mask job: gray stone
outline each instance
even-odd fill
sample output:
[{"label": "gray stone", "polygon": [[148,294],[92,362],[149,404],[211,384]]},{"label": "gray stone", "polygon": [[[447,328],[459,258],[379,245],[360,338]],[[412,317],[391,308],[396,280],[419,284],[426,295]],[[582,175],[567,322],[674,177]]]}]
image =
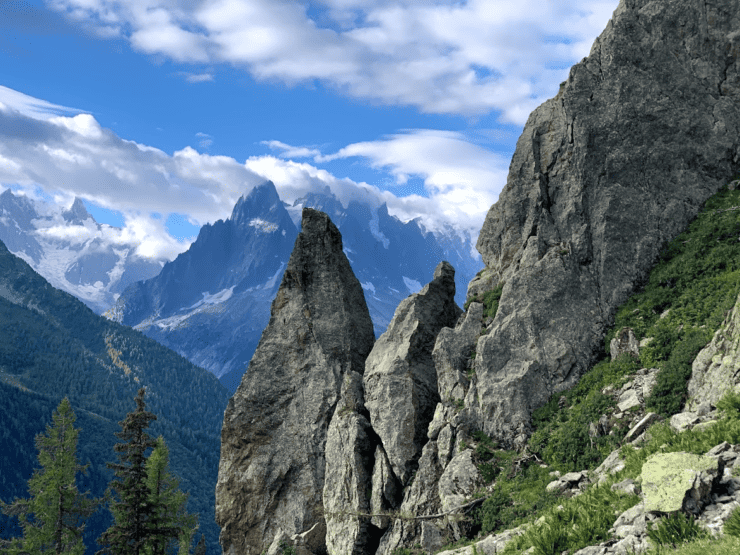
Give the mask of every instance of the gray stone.
[{"label": "gray stone", "polygon": [[423,549],[428,553],[433,553],[439,550],[445,543],[444,537],[439,527],[432,522],[428,521],[423,521],[421,524],[421,539],[420,543]]},{"label": "gray stone", "polygon": [[643,465],[641,475],[645,511],[657,511],[667,513],[681,510],[699,515],[704,506],[711,502],[710,493],[714,482],[721,475],[720,462],[715,458],[684,453],[660,453],[651,456]]},{"label": "gray stone", "polygon": [[697,356],[692,365],[692,372],[688,387],[689,398],[686,409],[695,410],[702,404],[710,403],[714,404],[729,390],[740,390],[740,295],[732,310],[725,319],[721,327],[715,334],[712,340]]},{"label": "gray stone", "polygon": [[516,528],[504,531],[494,535],[491,535],[471,545],[438,553],[437,555],[496,555],[502,553],[508,543],[525,533],[528,525],[523,525]]},{"label": "gray stone", "polygon": [[279,531],[267,551],[266,555],[282,555],[291,548],[294,555],[312,555],[323,552],[325,548],[324,541],[326,530],[323,520],[318,522],[310,529],[302,533],[290,536],[283,531]]},{"label": "gray stone", "polygon": [[444,468],[449,462],[453,452],[455,443],[455,432],[451,425],[447,424],[442,430],[439,435],[437,441],[438,453],[440,462]]},{"label": "gray stone", "polygon": [[386,332],[378,339],[366,361],[364,378],[365,402],[373,429],[380,437],[396,477],[405,485],[427,439],[428,426],[438,402],[437,375],[431,353],[437,336],[442,327],[453,327],[462,311],[454,302],[455,291],[454,270],[448,262],[441,262],[435,270],[434,279],[419,292],[401,302]]},{"label": "gray stone", "polygon": [[641,405],[641,401],[635,389],[631,388],[622,393],[618,401],[618,407],[619,411],[624,412],[634,407],[638,407]]},{"label": "gray stone", "polygon": [[611,487],[611,491],[618,491],[622,492],[626,494],[638,494],[639,492],[637,485],[632,479],[626,479],[618,483],[613,484]]},{"label": "gray stone", "polygon": [[280,530],[290,536],[311,528],[324,519],[322,498],[326,463],[325,448],[329,423],[339,399],[345,373],[351,370],[362,372],[365,359],[373,344],[373,328],[360,283],[356,279],[342,250],[341,235],[324,213],[304,208],[302,227],[271,310],[271,318],[239,387],[227,406],[224,416],[218,480],[216,490],[216,519],[221,528],[220,542],[225,555],[258,555],[268,548]]},{"label": "gray stone", "polygon": [[364,555],[368,536],[368,517],[356,517],[356,513],[369,513],[371,509],[369,494],[372,486],[373,458],[376,448],[368,419],[361,413],[362,375],[351,370],[345,373],[341,399],[337,406],[328,430],[325,453],[326,461],[325,481],[323,491],[323,502],[326,525],[326,550],[329,555]]},{"label": "gray stone", "polygon": [[610,348],[611,360],[615,360],[620,355],[627,353],[638,359],[639,357],[639,344],[631,328],[623,328],[618,331],[616,336],[610,341]]},{"label": "gray stone", "polygon": [[619,449],[612,452],[593,472],[594,475],[599,477],[598,481],[601,482],[607,479],[609,475],[619,472],[625,468],[625,462],[622,458]]},{"label": "gray stone", "polygon": [[608,551],[606,547],[598,546],[589,546],[575,552],[573,555],[605,555]]},{"label": "gray stone", "polygon": [[[397,507],[401,501],[401,489],[392,470],[386,454],[381,445],[376,447],[374,459],[374,466],[372,478],[371,506],[373,515],[386,514]],[[381,516],[374,516],[371,521],[373,525],[382,530],[388,528],[390,521],[389,517]]]},{"label": "gray stone", "polygon": [[676,432],[680,432],[690,428],[694,425],[699,422],[699,418],[697,414],[692,412],[683,412],[673,415],[670,419],[670,425]]},{"label": "gray stone", "polygon": [[655,413],[649,412],[632,427],[625,436],[624,441],[626,443],[634,440],[644,432],[650,425],[658,420],[659,416]]},{"label": "gray stone", "polygon": [[432,354],[437,374],[438,391],[442,400],[463,400],[470,380],[466,377],[467,365],[480,334],[484,304],[474,302],[469,305],[466,315],[455,328],[442,328],[437,336]]},{"label": "gray stone", "polygon": [[740,167],[740,56],[727,54],[739,51],[736,31],[740,25],[740,0],[707,3],[702,0],[623,0],[585,59],[573,66],[559,93],[532,112],[518,141],[504,189],[488,213],[477,243],[492,284],[505,282],[498,312],[488,334],[479,340],[475,365],[478,399],[471,407],[485,433],[508,442],[522,432],[529,432],[531,411],[547,402],[553,393],[570,387],[591,366],[616,309],[635,291],[654,263],[662,245],[683,231],[707,198],[719,190]]},{"label": "gray stone", "polygon": [[[435,442],[429,442],[424,446],[414,478],[405,489],[403,501],[400,508],[400,513],[417,517],[421,516],[439,514],[441,506],[438,490],[436,486],[442,473],[442,469],[438,459]],[[390,555],[400,547],[408,547],[420,542],[422,530],[421,524],[424,520],[395,519],[381,539],[376,555]]]},{"label": "gray stone", "polygon": [[480,482],[480,474],[472,458],[472,450],[466,450],[452,459],[446,467],[439,480],[438,486],[442,512],[449,511],[465,504],[476,490]]}]

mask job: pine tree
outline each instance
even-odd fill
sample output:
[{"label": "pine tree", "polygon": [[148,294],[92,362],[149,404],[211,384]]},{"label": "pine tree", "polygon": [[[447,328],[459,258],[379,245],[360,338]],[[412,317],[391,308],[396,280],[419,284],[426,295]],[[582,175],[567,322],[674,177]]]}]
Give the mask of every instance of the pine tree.
[{"label": "pine tree", "polygon": [[156,446],[147,460],[146,466],[147,472],[147,483],[150,493],[150,501],[154,509],[154,514],[149,527],[149,539],[145,553],[153,555],[165,555],[174,540],[178,540],[180,553],[188,554],[197,525],[196,515],[189,515],[186,510],[187,494],[179,490],[179,481],[169,473],[169,451],[162,436],[156,440]]},{"label": "pine tree", "polygon": [[142,555],[149,536],[151,522],[155,517],[155,509],[150,498],[150,492],[147,484],[146,451],[156,445],[149,434],[145,431],[151,421],[157,419],[154,414],[145,410],[146,405],[144,401],[145,389],[141,387],[135,400],[137,407],[135,411],[127,414],[126,418],[119,423],[123,430],[114,435],[124,442],[115,445],[114,449],[119,455],[119,463],[109,463],[108,467],[114,470],[115,477],[109,487],[116,492],[119,500],[112,503],[111,511],[115,522],[101,536],[98,541],[104,547],[98,554],[127,555]]},{"label": "pine tree", "polygon": [[89,492],[80,495],[76,485],[76,475],[88,468],[78,464],[76,453],[79,429],[74,428],[76,417],[66,396],[52,415],[53,425],[47,425],[45,434],[38,434],[35,439],[40,466],[28,482],[29,499],[17,499],[11,504],[0,503],[3,513],[17,516],[23,529],[23,538],[11,542],[7,554],[26,552],[36,554],[48,553],[81,555],[85,552],[82,537],[84,526],[81,520],[90,516],[100,504],[100,500],[88,498]]}]

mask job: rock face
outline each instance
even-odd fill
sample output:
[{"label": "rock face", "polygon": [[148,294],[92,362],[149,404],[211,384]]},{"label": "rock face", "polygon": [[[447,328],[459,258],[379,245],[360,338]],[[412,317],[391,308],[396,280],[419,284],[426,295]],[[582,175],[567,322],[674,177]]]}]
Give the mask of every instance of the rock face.
[{"label": "rock face", "polygon": [[719,330],[715,334],[712,341],[698,354],[692,365],[692,374],[688,386],[689,400],[686,407],[697,408],[700,403],[715,403],[729,390],[735,390],[740,383],[740,296],[734,307]]},{"label": "rock face", "polygon": [[377,341],[367,359],[364,378],[365,402],[373,429],[379,435],[395,475],[403,485],[407,484],[427,439],[427,430],[439,398],[436,373],[432,353],[437,335],[443,327],[453,327],[462,312],[454,300],[455,291],[454,270],[448,262],[441,262],[434,272],[434,279],[419,292],[401,302],[387,330]]},{"label": "rock face", "polygon": [[342,248],[341,235],[324,213],[304,208],[302,231],[298,237],[271,310],[271,318],[239,387],[229,403],[224,415],[218,485],[216,489],[216,518],[221,528],[220,540],[224,553],[230,555],[257,555],[267,550],[279,534],[291,537],[323,524],[322,492],[324,485],[327,432],[346,376],[363,371],[366,357],[373,345],[373,327],[360,284],[353,274]]},{"label": "rock face", "polygon": [[622,0],[604,31],[596,40],[588,57],[573,67],[558,94],[531,113],[514,153],[506,186],[487,216],[477,244],[487,268],[469,287],[476,292],[504,283],[498,312],[490,332],[478,342],[475,364],[477,399],[469,393],[466,401],[482,430],[508,443],[529,431],[529,413],[556,392],[573,385],[590,364],[617,306],[629,297],[654,262],[663,243],[679,233],[707,199],[740,168],[740,0]]}]

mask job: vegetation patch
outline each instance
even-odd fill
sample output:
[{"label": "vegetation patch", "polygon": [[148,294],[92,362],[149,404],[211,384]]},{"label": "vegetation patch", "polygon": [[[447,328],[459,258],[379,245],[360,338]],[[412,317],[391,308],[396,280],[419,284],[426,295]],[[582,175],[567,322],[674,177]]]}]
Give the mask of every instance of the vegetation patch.
[{"label": "vegetation patch", "polygon": [[471,302],[479,302],[484,304],[484,317],[495,318],[502,293],[504,283],[502,282],[493,289],[482,294],[477,295],[468,299],[464,305],[464,309],[466,312]]}]

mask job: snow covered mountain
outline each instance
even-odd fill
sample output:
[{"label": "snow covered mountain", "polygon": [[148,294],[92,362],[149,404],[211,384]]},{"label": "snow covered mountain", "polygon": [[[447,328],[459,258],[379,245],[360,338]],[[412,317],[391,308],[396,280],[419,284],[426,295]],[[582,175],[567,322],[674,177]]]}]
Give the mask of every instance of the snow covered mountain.
[{"label": "snow covered mountain", "polygon": [[121,323],[132,326],[215,374],[230,391],[235,391],[270,317],[270,305],[276,293],[299,230],[301,209],[306,206],[325,211],[342,232],[344,248],[355,274],[362,284],[377,337],[385,330],[399,302],[431,280],[434,269],[440,260],[448,259],[457,269],[458,303],[464,302],[466,285],[483,264],[472,256],[471,238],[458,236],[450,227],[447,234],[426,232],[416,220],[404,223],[389,214],[385,205],[375,208],[368,204],[352,202],[346,207],[329,191],[308,194],[290,206],[281,201],[274,185],[267,181],[239,200],[227,220],[203,226],[195,242],[172,262],[166,264],[157,276],[132,285],[123,292],[106,316]]},{"label": "snow covered mountain", "polygon": [[9,189],[0,194],[0,238],[11,252],[25,261],[55,287],[74,295],[99,315],[113,304],[120,293],[132,283],[152,277],[161,271],[162,263],[135,255],[135,244],[112,243],[104,240],[105,231],[111,226],[98,224],[88,212],[80,199],[76,199],[68,210],[34,201],[25,196],[15,195]]}]

